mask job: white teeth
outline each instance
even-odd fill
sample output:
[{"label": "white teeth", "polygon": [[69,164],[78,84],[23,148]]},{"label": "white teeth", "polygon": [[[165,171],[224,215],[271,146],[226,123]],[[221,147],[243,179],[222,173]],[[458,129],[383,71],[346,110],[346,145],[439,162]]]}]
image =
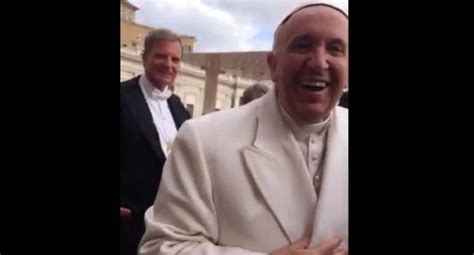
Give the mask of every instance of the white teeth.
[{"label": "white teeth", "polygon": [[323,87],[323,88],[327,86],[326,82],[318,81],[315,82],[311,81],[304,81],[301,83],[305,86],[319,87]]}]

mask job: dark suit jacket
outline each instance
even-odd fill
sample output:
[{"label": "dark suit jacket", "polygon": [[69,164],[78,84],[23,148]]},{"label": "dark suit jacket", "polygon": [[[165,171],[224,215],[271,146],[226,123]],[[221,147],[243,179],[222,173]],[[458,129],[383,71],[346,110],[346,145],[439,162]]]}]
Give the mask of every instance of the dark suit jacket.
[{"label": "dark suit jacket", "polygon": [[[121,145],[121,161],[120,165],[121,177],[121,207],[131,208],[132,216],[121,219],[121,254],[136,254],[136,249],[139,241],[144,231],[144,211],[153,204],[161,178],[162,170],[166,158],[160,144],[159,136],[153,121],[152,116],[139,85],[139,76],[130,80],[122,82],[121,87],[120,117],[121,121],[120,141]],[[177,95],[172,95],[167,101],[177,129],[181,126],[184,121],[190,118],[190,116]]]}]

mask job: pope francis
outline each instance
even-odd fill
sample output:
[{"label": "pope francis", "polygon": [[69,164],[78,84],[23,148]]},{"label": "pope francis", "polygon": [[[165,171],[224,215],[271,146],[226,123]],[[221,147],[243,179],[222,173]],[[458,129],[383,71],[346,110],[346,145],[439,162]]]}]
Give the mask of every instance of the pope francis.
[{"label": "pope francis", "polygon": [[155,203],[145,214],[146,231],[141,242],[139,254],[146,255],[171,254],[201,255],[314,254],[347,254],[348,246],[348,110],[337,106],[340,97],[348,82],[348,14],[343,8],[327,3],[307,4],[291,12],[275,30],[273,48],[266,58],[275,85],[265,96],[239,108],[218,112],[185,122],[178,134],[172,151],[164,167],[161,182]]}]

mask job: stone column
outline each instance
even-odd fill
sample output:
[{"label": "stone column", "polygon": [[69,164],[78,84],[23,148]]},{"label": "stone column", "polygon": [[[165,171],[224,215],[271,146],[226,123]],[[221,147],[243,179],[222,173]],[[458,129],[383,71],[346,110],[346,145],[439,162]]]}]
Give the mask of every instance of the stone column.
[{"label": "stone column", "polygon": [[206,78],[204,90],[203,115],[215,111],[217,94],[218,82],[218,76],[222,73],[219,66],[219,62],[217,57],[210,57],[207,62],[207,65],[202,67],[206,73]]}]

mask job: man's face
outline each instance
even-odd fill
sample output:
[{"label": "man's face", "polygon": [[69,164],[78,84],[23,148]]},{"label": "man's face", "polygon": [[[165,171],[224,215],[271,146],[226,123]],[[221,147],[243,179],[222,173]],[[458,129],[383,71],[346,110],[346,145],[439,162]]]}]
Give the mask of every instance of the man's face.
[{"label": "man's face", "polygon": [[151,51],[143,58],[143,62],[146,76],[151,83],[158,89],[162,90],[168,85],[173,84],[178,72],[181,59],[182,51],[180,43],[176,41],[177,42],[164,42],[156,43],[153,47]]},{"label": "man's face", "polygon": [[348,18],[336,10],[323,6],[312,6],[296,12],[281,28],[278,34],[276,52],[270,53],[267,59],[276,89],[279,102],[290,115],[300,124],[310,124],[322,121],[327,117],[338,102],[344,88],[348,83]]}]

